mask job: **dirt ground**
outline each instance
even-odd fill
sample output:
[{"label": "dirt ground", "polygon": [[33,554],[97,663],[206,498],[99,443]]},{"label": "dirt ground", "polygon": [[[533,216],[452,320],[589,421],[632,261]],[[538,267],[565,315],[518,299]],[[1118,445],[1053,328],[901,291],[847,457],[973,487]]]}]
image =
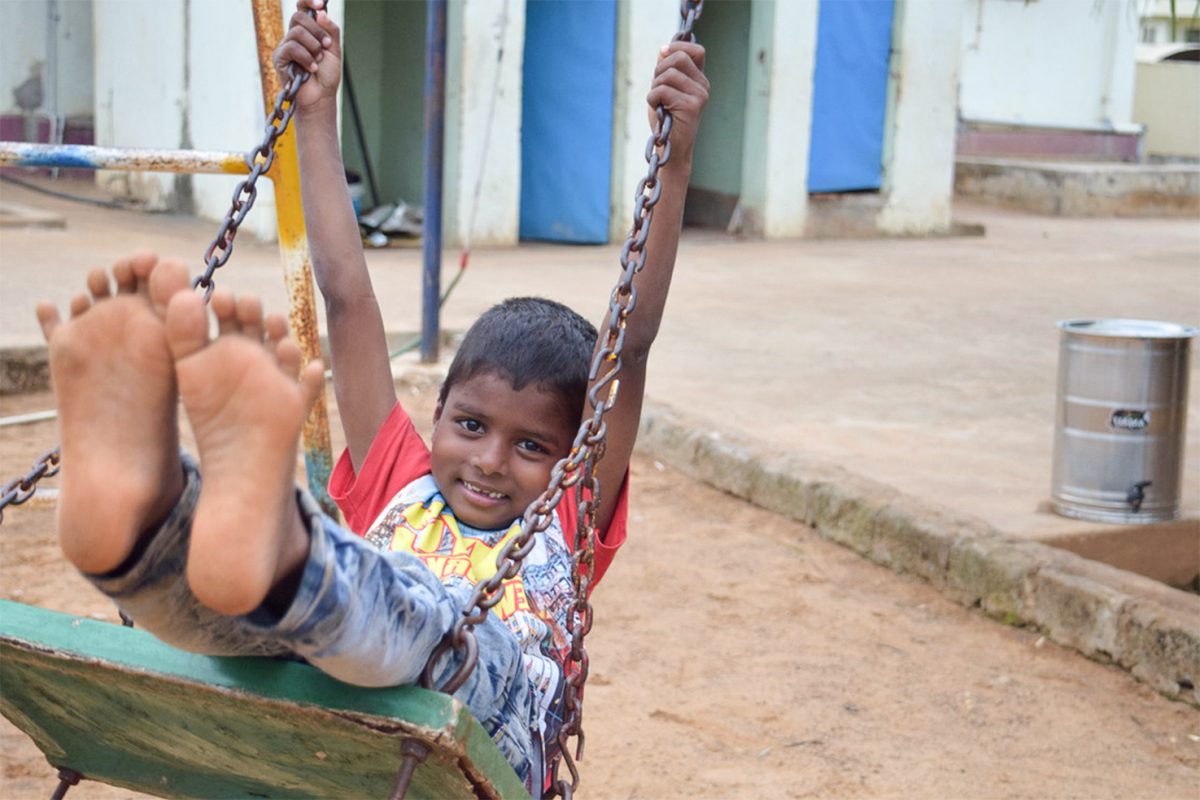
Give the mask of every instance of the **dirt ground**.
[{"label": "dirt ground", "polygon": [[[635,460],[629,542],[595,596],[596,624],[588,643],[592,666],[585,719],[587,745],[580,796],[587,798],[1188,798],[1200,797],[1200,711],[1165,699],[1118,669],[1086,660],[1028,630],[1011,628],[953,604],[928,587],[893,574],[797,525],[703,486],[641,457]],[[49,500],[8,510],[0,543],[0,597],[117,622],[114,608],[68,568],[55,549]],[[44,759],[23,735],[5,721],[0,724],[4,798],[47,797],[57,783]],[[57,440],[54,422],[0,428],[0,476],[22,475],[34,458]],[[0,398],[0,417],[52,407],[49,394]],[[124,798],[129,792],[83,783],[69,798]],[[429,419],[428,392],[406,398],[417,420]]]}]

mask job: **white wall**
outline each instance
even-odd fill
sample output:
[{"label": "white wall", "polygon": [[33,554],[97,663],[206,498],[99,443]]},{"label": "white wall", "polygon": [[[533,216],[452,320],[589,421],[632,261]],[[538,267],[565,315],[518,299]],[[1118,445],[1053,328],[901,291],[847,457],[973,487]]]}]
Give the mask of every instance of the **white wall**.
[{"label": "white wall", "polygon": [[[961,27],[962,59],[960,114],[965,120],[1075,128],[1129,129],[1132,121],[1134,53],[1139,33],[1138,0],[958,0],[965,4]],[[922,0],[915,5],[927,4],[943,8],[943,4]]]},{"label": "white wall", "polygon": [[[44,91],[43,111],[64,116],[91,115],[93,103],[90,77],[92,57],[92,0],[5,0],[0,9],[2,14],[4,45],[0,49],[0,113],[19,113],[12,91],[28,78],[35,62],[41,62]],[[53,40],[48,37],[51,11],[58,17]]]},{"label": "white wall", "polygon": [[1138,63],[1134,112],[1136,121],[1146,127],[1144,146],[1147,155],[1174,157],[1200,158],[1200,66],[1190,62]]},{"label": "white wall", "polygon": [[463,243],[469,236],[471,244],[514,244],[518,241],[521,163],[522,56],[525,31],[525,0],[462,0],[451,5],[448,25],[446,107],[444,154],[443,243],[448,246]]},{"label": "white wall", "polygon": [[882,192],[885,198],[878,225],[884,232],[895,234],[925,234],[948,229],[951,223],[959,62],[957,49],[942,44],[953,41],[961,27],[959,16],[962,6],[955,3],[933,3],[926,0],[896,0],[888,112],[885,124],[885,148]]},{"label": "white wall", "polygon": [[[94,7],[95,62],[94,73],[96,144],[104,146],[154,148],[180,148],[187,107],[184,52],[185,45],[184,0],[96,0]],[[141,198],[153,209],[173,208],[178,198],[176,175],[100,171],[97,180],[111,191]]]},{"label": "white wall", "polygon": [[[95,0],[95,83],[97,144],[120,147],[246,152],[263,140],[265,115],[252,12],[249,0]],[[226,214],[239,177],[218,175],[177,175],[161,173],[122,173],[107,171],[100,173],[98,180],[113,192],[135,196],[154,208],[177,208],[190,203],[199,216],[218,222]],[[265,239],[275,238],[274,197],[270,180],[260,180],[255,206],[241,232]],[[280,0],[284,29],[295,3]],[[342,19],[341,3],[331,7],[330,15],[340,26]]]},{"label": "white wall", "polygon": [[[756,69],[766,70],[766,84],[759,89],[765,100],[766,137],[760,161],[764,203],[762,217],[763,235],[768,238],[793,237],[803,235],[807,219],[807,178],[812,122],[812,107],[818,15],[818,3],[814,1],[779,0],[753,9],[757,29],[760,10],[773,11],[767,65],[760,64],[755,54],[759,48],[752,42],[749,93],[754,94]],[[755,143],[747,140],[747,162],[756,148]],[[753,121],[747,118],[747,128]]]}]

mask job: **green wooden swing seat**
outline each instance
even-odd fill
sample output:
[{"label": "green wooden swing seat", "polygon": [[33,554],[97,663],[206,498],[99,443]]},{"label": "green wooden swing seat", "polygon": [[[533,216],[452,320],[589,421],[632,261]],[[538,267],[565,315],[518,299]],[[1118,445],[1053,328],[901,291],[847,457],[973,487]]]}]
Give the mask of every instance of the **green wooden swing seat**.
[{"label": "green wooden swing seat", "polygon": [[0,600],[0,712],[30,737],[56,768],[67,768],[89,779],[163,797],[244,798],[389,797],[411,739],[430,749],[411,777],[408,798],[528,797],[523,786],[483,729],[461,703],[446,695],[413,687],[367,689],[344,684],[307,665],[278,659],[204,657],[176,650],[143,631]]}]

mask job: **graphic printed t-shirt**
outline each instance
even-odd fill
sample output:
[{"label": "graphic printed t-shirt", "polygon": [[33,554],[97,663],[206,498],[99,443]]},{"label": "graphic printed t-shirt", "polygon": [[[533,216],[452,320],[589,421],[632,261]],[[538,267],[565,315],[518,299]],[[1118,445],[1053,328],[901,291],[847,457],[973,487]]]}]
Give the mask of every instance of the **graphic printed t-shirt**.
[{"label": "graphic printed t-shirt", "polygon": [[[447,505],[430,472],[430,452],[398,403],[376,436],[360,472],[356,476],[347,451],[341,455],[330,480],[330,493],[347,519],[347,526],[384,550],[409,552],[419,557],[452,590],[459,588],[465,598],[475,584],[496,574],[496,557],[503,546],[520,532],[521,519],[501,530],[478,530],[459,521]],[[555,510],[549,528],[535,537],[534,548],[524,560],[517,576],[505,582],[502,600],[492,609],[512,632],[520,646],[537,707],[538,732],[541,741],[554,744],[561,719],[554,708],[571,642],[566,622],[572,598],[571,548],[578,523],[578,510],[572,497],[565,497]],[[622,485],[614,517],[608,529],[596,537],[593,586],[600,580],[626,535],[627,479]]]}]

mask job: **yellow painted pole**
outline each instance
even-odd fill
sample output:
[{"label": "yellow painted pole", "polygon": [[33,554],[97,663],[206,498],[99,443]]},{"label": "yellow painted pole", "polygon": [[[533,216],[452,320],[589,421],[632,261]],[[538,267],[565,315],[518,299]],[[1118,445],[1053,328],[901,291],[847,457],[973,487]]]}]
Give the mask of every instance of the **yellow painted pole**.
[{"label": "yellow painted pole", "polygon": [[[272,179],[274,187],[280,252],[289,303],[289,322],[292,335],[296,338],[307,361],[321,356],[312,267],[303,216],[298,162],[294,129],[290,127],[277,141],[275,162],[267,175]],[[303,440],[307,477],[310,491],[327,513],[337,518],[337,510],[328,493],[327,486],[333,466],[327,406],[323,394],[311,409],[303,430]],[[282,86],[272,64],[272,52],[283,37],[283,20],[279,0],[252,0],[265,109],[272,109]]]}]

